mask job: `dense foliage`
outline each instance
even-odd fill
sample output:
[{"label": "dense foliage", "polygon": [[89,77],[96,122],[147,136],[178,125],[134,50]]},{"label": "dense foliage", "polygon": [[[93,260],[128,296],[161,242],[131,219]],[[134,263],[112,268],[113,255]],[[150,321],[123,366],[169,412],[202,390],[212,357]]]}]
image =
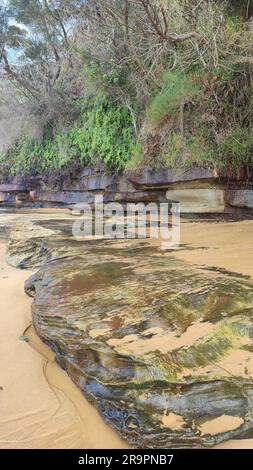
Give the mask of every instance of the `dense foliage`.
[{"label": "dense foliage", "polygon": [[45,132],[44,138],[39,140],[26,137],[22,138],[8,149],[7,153],[1,156],[0,163],[3,173],[17,175],[35,175],[39,173],[45,173],[51,170],[60,170],[69,166],[74,162],[79,162],[82,167],[98,160],[104,162],[112,170],[119,170],[124,167],[129,157],[133,152],[136,145],[133,136],[133,130],[129,111],[124,107],[116,105],[103,96],[99,96],[90,103],[86,103],[83,110],[80,115],[79,119],[71,126],[67,127],[64,131],[58,132],[52,136]]},{"label": "dense foliage", "polygon": [[[206,165],[234,173],[244,165],[246,172],[252,166],[253,144],[252,140],[253,112],[252,100],[253,82],[253,1],[245,0],[99,0],[6,0],[0,8],[0,84],[3,91],[0,98],[0,141],[2,123],[7,130],[14,113],[19,119],[18,132],[4,138],[7,142],[0,158],[0,173],[26,174],[65,169],[77,163],[83,166],[99,159],[115,170],[142,165],[158,166],[163,165],[177,166]],[[31,122],[36,122],[36,133],[32,128]],[[15,94],[15,107],[10,97]]]}]

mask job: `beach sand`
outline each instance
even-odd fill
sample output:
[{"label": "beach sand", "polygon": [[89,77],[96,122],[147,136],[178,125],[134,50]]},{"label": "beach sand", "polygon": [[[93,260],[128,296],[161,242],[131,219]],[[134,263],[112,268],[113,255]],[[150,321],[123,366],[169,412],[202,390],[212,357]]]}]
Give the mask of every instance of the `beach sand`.
[{"label": "beach sand", "polygon": [[246,220],[246,221],[223,223],[181,223],[181,244],[186,245],[184,249],[174,252],[175,256],[185,261],[198,266],[216,267],[237,273],[253,277],[253,220]]}]

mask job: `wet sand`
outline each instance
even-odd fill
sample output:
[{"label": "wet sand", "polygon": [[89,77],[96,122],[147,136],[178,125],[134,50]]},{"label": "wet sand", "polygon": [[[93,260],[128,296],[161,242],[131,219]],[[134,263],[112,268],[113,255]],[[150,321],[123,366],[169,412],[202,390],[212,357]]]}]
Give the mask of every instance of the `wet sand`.
[{"label": "wet sand", "polygon": [[244,275],[253,277],[253,220],[245,221],[226,223],[181,223],[181,244],[186,246],[178,251],[174,252],[175,256],[180,259],[184,260],[198,266],[216,267]]},{"label": "wet sand", "polygon": [[[0,448],[80,448],[84,449],[105,448],[121,448],[126,446],[110,427],[105,424],[94,407],[89,404],[64,371],[55,363],[52,351],[41,342],[30,325],[31,321],[31,300],[24,293],[24,283],[30,272],[18,270],[7,265],[5,258],[5,244],[0,241],[0,297],[1,301],[0,318],[0,400],[1,404],[0,427]],[[23,334],[29,338],[29,342],[19,340]]]}]

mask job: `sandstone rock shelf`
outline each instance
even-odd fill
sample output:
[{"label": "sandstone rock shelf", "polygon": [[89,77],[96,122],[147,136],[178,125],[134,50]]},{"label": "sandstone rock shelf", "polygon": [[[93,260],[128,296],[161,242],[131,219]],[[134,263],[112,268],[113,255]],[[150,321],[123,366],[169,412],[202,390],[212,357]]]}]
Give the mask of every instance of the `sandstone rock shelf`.
[{"label": "sandstone rock shelf", "polygon": [[[83,202],[93,204],[97,195],[103,195],[104,202],[142,202],[147,203],[152,201],[159,202],[170,200],[178,201],[182,203],[186,211],[201,211],[205,210],[209,212],[217,211],[221,212],[225,210],[232,211],[234,207],[253,209],[252,184],[241,181],[228,180],[223,176],[208,168],[176,169],[163,168],[153,169],[146,167],[133,170],[127,170],[114,174],[101,164],[96,166],[83,168],[78,174],[62,178],[58,175],[53,177],[46,175],[31,177],[8,178],[8,180],[0,182],[0,203],[19,204],[26,203],[72,205]],[[199,191],[202,191],[200,200]],[[203,204],[198,205],[201,199]]]}]

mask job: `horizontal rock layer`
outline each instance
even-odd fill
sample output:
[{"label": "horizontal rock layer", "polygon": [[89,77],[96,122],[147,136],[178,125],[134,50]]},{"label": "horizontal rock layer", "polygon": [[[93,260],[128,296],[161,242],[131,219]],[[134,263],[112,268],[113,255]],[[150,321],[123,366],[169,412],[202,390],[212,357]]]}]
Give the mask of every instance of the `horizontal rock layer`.
[{"label": "horizontal rock layer", "polygon": [[173,170],[166,168],[154,170],[147,168],[132,170],[126,170],[122,173],[110,175],[102,165],[98,167],[88,167],[82,170],[77,176],[60,179],[44,177],[16,178],[0,185],[0,203],[14,203],[35,202],[44,204],[62,204],[73,205],[77,203],[94,203],[96,195],[103,195],[104,203],[113,202],[154,202],[176,201],[182,204],[181,210],[187,212],[217,212],[224,211],[225,207],[253,208],[253,193],[251,189],[224,185],[224,181],[213,170],[196,168],[185,170]]}]

